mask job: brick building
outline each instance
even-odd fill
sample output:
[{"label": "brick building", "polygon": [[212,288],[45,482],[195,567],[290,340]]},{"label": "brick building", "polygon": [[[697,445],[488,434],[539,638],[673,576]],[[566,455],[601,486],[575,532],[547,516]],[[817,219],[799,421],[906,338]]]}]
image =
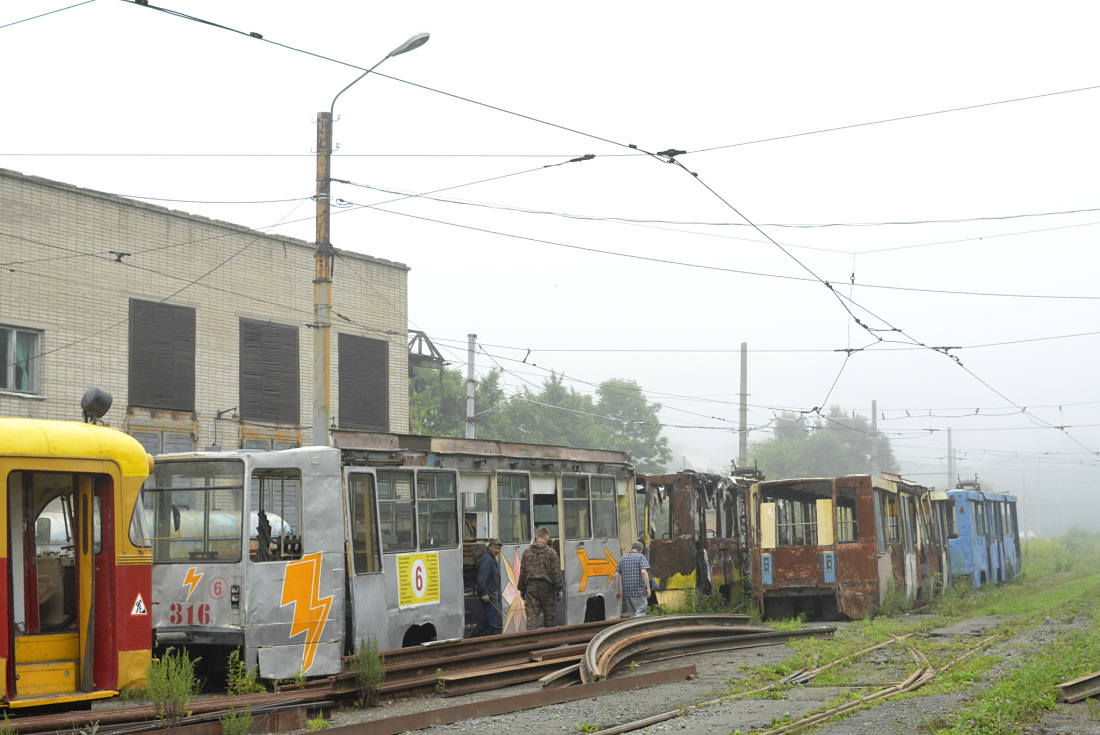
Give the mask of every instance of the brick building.
[{"label": "brick building", "polygon": [[[0,406],[0,415],[50,419],[80,419],[80,397],[93,384],[112,392],[114,404],[105,421],[137,437],[152,453],[219,447],[274,448],[312,444],[314,244],[111,195],[0,169]],[[331,415],[337,428],[404,432],[408,427],[407,266],[338,249],[334,268]]]}]

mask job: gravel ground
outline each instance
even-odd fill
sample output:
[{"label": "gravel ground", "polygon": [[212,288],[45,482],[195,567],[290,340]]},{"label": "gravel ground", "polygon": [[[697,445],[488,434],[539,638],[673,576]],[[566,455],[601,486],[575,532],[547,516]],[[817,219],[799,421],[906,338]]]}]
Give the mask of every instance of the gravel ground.
[{"label": "gravel ground", "polygon": [[[788,646],[779,645],[674,659],[638,667],[636,673],[695,664],[699,675],[692,680],[432,728],[417,732],[423,735],[474,733],[481,735],[510,735],[546,733],[576,733],[585,724],[603,729],[677,709],[682,705],[708,701],[728,691],[728,680],[744,678],[741,666],[779,663],[791,654]],[[986,686],[1001,673],[1026,660],[1028,653],[1067,633],[1076,624],[1050,618],[1041,625],[989,649],[989,653],[1000,657],[1000,664],[970,691],[926,696],[886,702],[859,712],[839,724],[817,731],[837,735],[876,733],[915,735],[929,732],[937,719]],[[637,731],[643,733],[684,732],[719,735],[764,728],[787,713],[794,719],[819,707],[843,690],[833,687],[804,686],[789,690],[782,699],[744,699],[691,710],[689,714]],[[448,698],[427,697],[389,702],[369,710],[341,710],[333,714],[332,726],[350,725],[418,711],[496,698],[501,692],[485,692]],[[888,647],[865,656],[859,670],[868,683],[884,684],[906,678],[915,665],[903,647]],[[1068,733],[1100,735],[1100,721],[1091,720],[1088,704],[1062,705],[1031,732],[1043,735]],[[941,635],[969,639],[986,634],[1003,618],[979,618],[935,632]],[[537,691],[536,683],[504,689],[507,695]]]}]

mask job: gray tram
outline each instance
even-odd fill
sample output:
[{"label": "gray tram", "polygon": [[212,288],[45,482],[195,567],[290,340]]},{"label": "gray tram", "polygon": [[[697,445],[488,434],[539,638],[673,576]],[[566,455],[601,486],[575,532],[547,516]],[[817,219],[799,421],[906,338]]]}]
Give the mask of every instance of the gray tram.
[{"label": "gray tram", "polygon": [[269,451],[238,451],[161,455],[141,494],[154,562],[151,613],[156,647],[187,647],[210,661],[224,661],[232,650],[241,650],[244,663],[269,679],[335,674],[359,640],[375,641],[384,650],[461,637],[480,612],[471,585],[472,571],[490,536],[505,540],[502,565],[506,630],[524,630],[523,604],[515,587],[523,551],[538,526],[548,526],[562,558],[567,592],[559,608],[559,625],[619,616],[620,604],[613,578],[617,557],[635,538],[632,467],[625,453],[485,441],[334,431],[335,447],[308,447]]}]

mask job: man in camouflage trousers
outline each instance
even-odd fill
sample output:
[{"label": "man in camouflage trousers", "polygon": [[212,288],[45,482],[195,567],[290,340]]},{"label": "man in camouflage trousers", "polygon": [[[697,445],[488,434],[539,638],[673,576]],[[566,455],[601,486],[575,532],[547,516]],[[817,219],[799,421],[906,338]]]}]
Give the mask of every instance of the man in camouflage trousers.
[{"label": "man in camouflage trousers", "polygon": [[556,615],[556,604],[562,593],[563,583],[560,562],[557,552],[547,544],[551,535],[546,527],[540,527],[536,532],[534,543],[524,551],[520,566],[520,574],[517,587],[523,599],[527,629],[532,630],[538,628],[540,612],[544,619],[544,627],[553,627],[557,626]]}]

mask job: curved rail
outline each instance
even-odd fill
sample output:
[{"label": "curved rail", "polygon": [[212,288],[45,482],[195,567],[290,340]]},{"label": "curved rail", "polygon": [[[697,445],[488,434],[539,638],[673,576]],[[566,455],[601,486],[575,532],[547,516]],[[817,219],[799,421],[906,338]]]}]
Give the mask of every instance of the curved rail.
[{"label": "curved rail", "polygon": [[[600,659],[605,651],[637,636],[650,634],[657,635],[703,627],[710,628],[705,635],[713,635],[716,629],[728,629],[733,627],[748,628],[748,615],[737,615],[699,614],[636,618],[628,620],[601,631],[592,638],[581,662],[580,672],[583,682],[596,681],[606,677],[610,670],[601,670]],[[764,629],[756,629],[751,632],[757,632]]]}]

